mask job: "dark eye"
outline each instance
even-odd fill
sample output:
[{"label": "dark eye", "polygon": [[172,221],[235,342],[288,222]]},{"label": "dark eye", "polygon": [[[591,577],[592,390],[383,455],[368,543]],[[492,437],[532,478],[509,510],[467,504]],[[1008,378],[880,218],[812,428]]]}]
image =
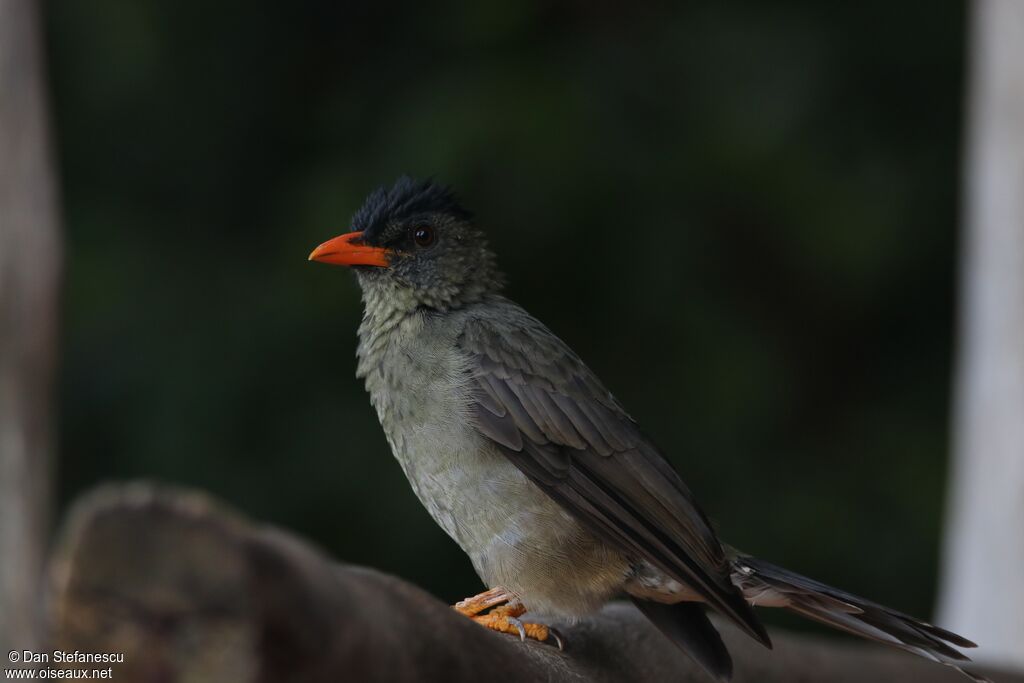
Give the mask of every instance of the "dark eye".
[{"label": "dark eye", "polygon": [[427,247],[434,243],[435,239],[435,233],[432,228],[424,226],[415,229],[413,233],[413,238],[417,245],[423,247]]}]

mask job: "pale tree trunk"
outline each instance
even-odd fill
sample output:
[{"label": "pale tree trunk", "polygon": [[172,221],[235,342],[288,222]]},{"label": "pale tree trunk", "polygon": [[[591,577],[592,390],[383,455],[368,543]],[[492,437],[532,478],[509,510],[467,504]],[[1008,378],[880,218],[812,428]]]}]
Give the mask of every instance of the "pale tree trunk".
[{"label": "pale tree trunk", "polygon": [[951,505],[948,518],[939,624],[970,636],[981,645],[980,657],[1024,667],[1024,0],[979,0],[973,4],[965,181],[964,245],[961,275],[959,353],[955,392],[954,461],[951,471]]},{"label": "pale tree trunk", "polygon": [[0,0],[0,648],[6,661],[7,649],[34,647],[38,642],[37,620],[38,598],[50,504],[51,412],[51,386],[55,353],[59,242],[54,182],[51,168],[38,15],[39,5],[35,0]]}]

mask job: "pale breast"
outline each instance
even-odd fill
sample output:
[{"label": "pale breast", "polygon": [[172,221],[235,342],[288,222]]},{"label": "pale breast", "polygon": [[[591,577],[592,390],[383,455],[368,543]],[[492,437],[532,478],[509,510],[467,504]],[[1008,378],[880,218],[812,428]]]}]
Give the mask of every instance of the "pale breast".
[{"label": "pale breast", "polygon": [[467,361],[457,352],[452,325],[435,326],[428,316],[412,316],[395,327],[385,344],[379,344],[372,354],[360,344],[360,370],[391,447],[413,489],[434,520],[462,547],[487,585],[504,587],[518,594],[532,609],[579,615],[596,608],[621,586],[628,569],[627,561],[587,531],[533,483],[491,442],[476,431],[470,417]]}]

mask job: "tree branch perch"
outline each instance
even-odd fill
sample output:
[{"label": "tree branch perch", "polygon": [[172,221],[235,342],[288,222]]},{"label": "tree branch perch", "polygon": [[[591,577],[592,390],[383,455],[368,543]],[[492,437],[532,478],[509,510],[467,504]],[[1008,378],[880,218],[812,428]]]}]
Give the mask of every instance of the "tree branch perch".
[{"label": "tree branch perch", "polygon": [[[630,606],[617,603],[576,624],[552,622],[567,638],[567,650],[488,632],[416,587],[376,571],[334,563],[310,545],[279,529],[254,524],[202,494],[140,484],[107,487],[87,496],[72,509],[51,563],[51,586],[48,603],[52,647],[68,651],[124,653],[125,662],[114,666],[113,679],[120,681],[404,681],[408,680],[473,681],[490,674],[506,683],[524,681],[708,681],[704,674]],[[775,651],[766,650],[726,625],[719,624],[736,663],[735,682],[818,680],[837,682],[900,680],[961,681],[955,671],[878,647],[774,632]],[[1024,683],[1024,676],[995,674],[993,680]]]}]

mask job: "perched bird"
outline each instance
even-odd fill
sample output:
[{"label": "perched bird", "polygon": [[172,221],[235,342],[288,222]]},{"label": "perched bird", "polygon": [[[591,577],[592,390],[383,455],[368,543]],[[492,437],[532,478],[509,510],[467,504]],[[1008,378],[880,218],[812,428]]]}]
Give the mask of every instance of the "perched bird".
[{"label": "perched bird", "polygon": [[392,187],[375,190],[353,217],[353,231],[318,245],[308,259],[353,267],[366,309],[358,333],[357,376],[363,379],[393,453],[429,514],[462,548],[490,590],[454,605],[457,610],[492,629],[540,640],[561,639],[546,626],[518,620],[526,610],[573,617],[590,613],[617,596],[627,595],[658,628],[714,677],[729,679],[732,660],[704,608],[713,609],[769,648],[770,639],[751,606],[782,607],[822,623],[953,666],[969,659],[953,647],[975,647],[963,637],[740,552],[722,543],[686,485],[656,446],[583,361],[542,323],[501,293],[503,278],[484,236],[448,187],[403,176]]}]

